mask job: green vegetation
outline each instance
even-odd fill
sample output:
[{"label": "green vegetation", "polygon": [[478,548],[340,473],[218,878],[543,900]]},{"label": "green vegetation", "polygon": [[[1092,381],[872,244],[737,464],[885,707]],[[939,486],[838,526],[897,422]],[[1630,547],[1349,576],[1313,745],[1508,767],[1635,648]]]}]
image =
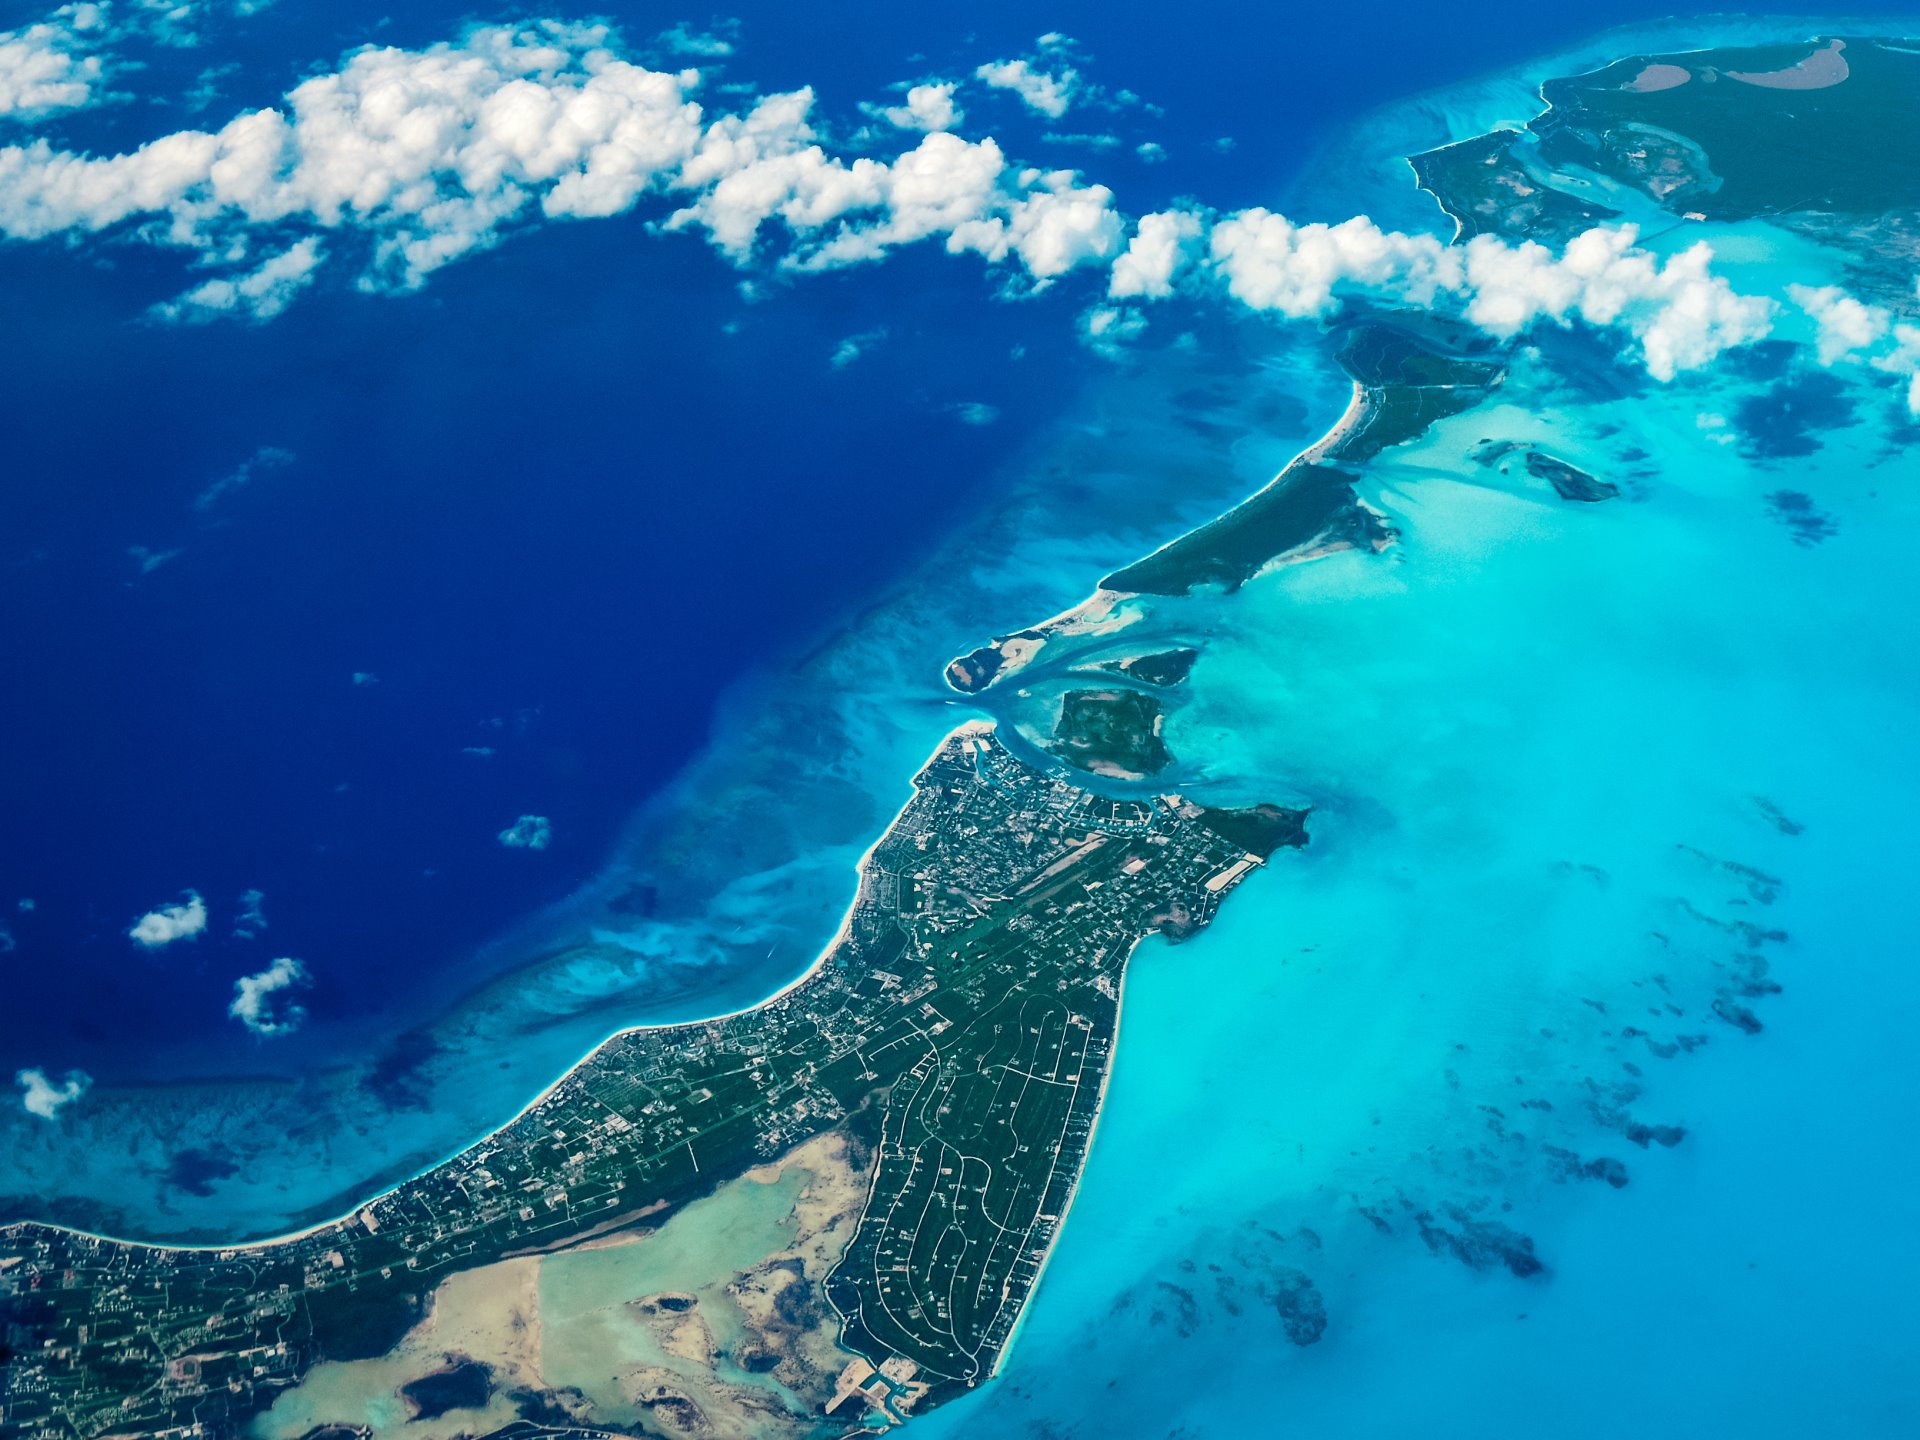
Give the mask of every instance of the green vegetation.
[{"label": "green vegetation", "polygon": [[[1876,215],[1920,203],[1920,133],[1909,121],[1920,107],[1920,53],[1871,40],[1808,43],[1631,57],[1588,75],[1547,81],[1541,93],[1552,108],[1530,125],[1548,165],[1583,165],[1643,192],[1670,208],[1727,221],[1802,209]],[[1668,66],[1687,75],[1685,82],[1649,89],[1631,88],[1649,66]],[[1805,84],[1781,83],[1796,65],[1809,69]],[[1818,83],[1828,73],[1845,75],[1834,83]]]},{"label": "green vegetation", "polygon": [[1069,690],[1062,698],[1051,750],[1077,767],[1099,775],[1125,779],[1141,779],[1166,769],[1173,757],[1161,737],[1163,706],[1154,696],[1134,689]]},{"label": "green vegetation", "polygon": [[1892,303],[1911,302],[1920,188],[1920,133],[1908,120],[1920,107],[1920,49],[1911,42],[1850,38],[1630,57],[1586,75],[1549,80],[1540,91],[1548,106],[1524,131],[1491,133],[1410,158],[1420,183],[1459,224],[1462,239],[1484,232],[1557,244],[1595,223],[1618,220],[1641,196],[1676,216],[1728,222],[1758,217],[1842,249],[1852,257],[1849,279],[1857,289]]},{"label": "green vegetation", "polygon": [[1479,136],[1409,158],[1419,186],[1435,195],[1458,224],[1457,240],[1488,233],[1512,239],[1559,244],[1593,225],[1620,219],[1617,210],[1563,193],[1528,168],[1529,153],[1515,143],[1512,133],[1502,131]]},{"label": "green vegetation", "polygon": [[1097,668],[1124,675],[1145,684],[1166,688],[1177,686],[1185,682],[1200,654],[1196,648],[1183,647],[1176,649],[1099,662]]},{"label": "green vegetation", "polygon": [[1178,596],[1208,585],[1233,591],[1274,560],[1382,543],[1387,533],[1379,517],[1356,502],[1352,492],[1353,466],[1416,437],[1435,421],[1479,404],[1502,373],[1499,361],[1454,351],[1455,335],[1438,322],[1400,316],[1358,322],[1349,328],[1336,358],[1359,387],[1356,410],[1340,434],[1296,459],[1274,481],[1234,509],[1100,582],[1105,591]]},{"label": "green vegetation", "polygon": [[[1,1400],[8,1433],[35,1440],[106,1435],[230,1436],[317,1361],[384,1353],[419,1319],[426,1294],[450,1273],[664,1218],[671,1211],[835,1126],[877,1167],[869,1203],[830,1287],[849,1350],[925,1388],[923,1408],[987,1375],[1025,1303],[1079,1174],[1111,1051],[1120,975],[1135,943],[1153,930],[1180,937],[1205,924],[1229,888],[1276,845],[1304,843],[1299,811],[1216,812],[1169,797],[1141,802],[1106,799],[1018,763],[979,725],[955,733],[915,779],[915,796],[868,859],[844,934],[803,982],[757,1009],[711,1022],[632,1032],[610,1041],[521,1118],[453,1160],[333,1223],[289,1242],[200,1251],[134,1246],[25,1222],[0,1229],[0,1330],[11,1353]],[[528,1393],[522,1414],[550,1422],[555,1396]]]}]

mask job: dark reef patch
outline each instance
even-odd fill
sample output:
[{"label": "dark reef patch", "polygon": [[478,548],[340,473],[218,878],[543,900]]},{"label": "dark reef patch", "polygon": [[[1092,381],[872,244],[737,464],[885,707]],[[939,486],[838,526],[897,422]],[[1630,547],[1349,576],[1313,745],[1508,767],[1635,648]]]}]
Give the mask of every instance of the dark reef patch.
[{"label": "dark reef patch", "polygon": [[1323,1298],[1312,1280],[1304,1271],[1282,1266],[1271,1276],[1272,1300],[1288,1339],[1294,1344],[1302,1347],[1314,1344],[1322,1337],[1327,1325],[1327,1314]]},{"label": "dark reef patch", "polygon": [[1476,1219],[1457,1206],[1445,1206],[1445,1225],[1430,1211],[1421,1211],[1415,1218],[1422,1239],[1434,1254],[1448,1255],[1478,1272],[1504,1268],[1522,1279],[1541,1273],[1545,1267],[1536,1254],[1533,1239],[1501,1222]]},{"label": "dark reef patch", "polygon": [[614,914],[638,918],[650,918],[656,913],[658,906],[658,887],[651,883],[637,882],[625,888],[622,892],[607,903],[607,909]]},{"label": "dark reef patch", "polygon": [[1743,452],[1753,459],[1772,460],[1811,456],[1823,444],[1822,435],[1854,424],[1857,410],[1840,378],[1827,372],[1809,371],[1783,379],[1762,393],[1746,397],[1736,408],[1732,418]]},{"label": "dark reef patch", "polygon": [[1784,813],[1774,801],[1764,796],[1753,796],[1752,800],[1755,807],[1765,819],[1781,833],[1790,836],[1798,836],[1804,832],[1805,826]]},{"label": "dark reef patch", "polygon": [[169,1187],[202,1198],[211,1196],[218,1183],[237,1174],[240,1167],[230,1148],[217,1142],[210,1146],[188,1148],[175,1153],[169,1161],[164,1183]]},{"label": "dark reef patch", "polygon": [[456,1409],[476,1409],[486,1406],[493,1392],[492,1371],[488,1365],[462,1356],[449,1356],[447,1367],[403,1385],[400,1394],[413,1408],[413,1420],[430,1420]]},{"label": "dark reef patch", "polygon": [[734,1358],[743,1370],[753,1374],[769,1373],[777,1368],[782,1358],[778,1352],[762,1347],[750,1346],[742,1349]]},{"label": "dark reef patch", "polygon": [[1629,1174],[1624,1163],[1613,1157],[1596,1157],[1590,1160],[1584,1159],[1574,1151],[1553,1145],[1543,1145],[1542,1152],[1547,1157],[1554,1178],[1559,1181],[1580,1180],[1603,1180],[1613,1188],[1624,1188],[1629,1182]]},{"label": "dark reef patch", "polygon": [[1670,1149],[1686,1137],[1685,1127],[1669,1124],[1648,1124],[1633,1117],[1626,1108],[1644,1093],[1639,1085],[1631,1082],[1607,1083],[1590,1079],[1586,1083],[1589,1091],[1588,1110],[1596,1124],[1645,1149],[1653,1143]]},{"label": "dark reef patch", "polygon": [[1770,515],[1789,530],[1795,544],[1811,548],[1837,533],[1838,527],[1832,518],[1816,509],[1811,497],[1801,492],[1783,489],[1769,493],[1765,498]]},{"label": "dark reef patch", "polygon": [[429,1088],[421,1069],[439,1052],[440,1047],[429,1032],[416,1028],[396,1037],[370,1069],[363,1081],[364,1088],[390,1110],[425,1108],[429,1099]]},{"label": "dark reef patch", "polygon": [[1163,1280],[1156,1282],[1156,1301],[1149,1314],[1150,1323],[1157,1326],[1171,1323],[1181,1338],[1189,1338],[1199,1329],[1200,1313],[1196,1297],[1190,1289]]},{"label": "dark reef patch", "polygon": [[1176,1261],[1170,1273],[1145,1279],[1116,1298],[1108,1313],[1110,1317],[1130,1317],[1154,1328],[1170,1329],[1184,1340],[1205,1327],[1224,1322],[1238,1335],[1258,1319],[1262,1305],[1271,1308],[1288,1342],[1303,1347],[1316,1343],[1327,1329],[1328,1313],[1324,1297],[1310,1273],[1289,1261],[1320,1253],[1324,1243],[1317,1233],[1303,1226],[1291,1236],[1263,1222],[1249,1218],[1228,1236],[1214,1235],[1200,1255],[1218,1256],[1208,1260],[1191,1254]]},{"label": "dark reef patch", "polygon": [[798,1330],[810,1330],[819,1325],[826,1315],[826,1310],[814,1287],[801,1281],[784,1285],[775,1293],[774,1306],[779,1318],[784,1324]]}]

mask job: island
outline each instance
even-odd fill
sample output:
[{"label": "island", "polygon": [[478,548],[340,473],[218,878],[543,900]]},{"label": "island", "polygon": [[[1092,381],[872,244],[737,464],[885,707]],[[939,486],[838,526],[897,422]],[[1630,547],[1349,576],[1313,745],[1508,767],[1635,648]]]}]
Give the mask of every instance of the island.
[{"label": "island", "polygon": [[[1341,325],[1335,359],[1353,383],[1349,405],[1326,434],[1289,463],[1270,483],[1225,513],[1101,580],[1093,596],[1050,620],[996,639],[950,661],[944,674],[949,686],[962,694],[978,694],[1028,669],[1048,648],[1104,640],[1139,617],[1132,603],[1149,596],[1176,597],[1209,587],[1232,593],[1270,566],[1305,561],[1349,549],[1384,550],[1394,538],[1384,517],[1357,498],[1354,488],[1368,462],[1395,446],[1418,438],[1440,419],[1477,407],[1491,395],[1505,374],[1505,361],[1491,340],[1443,317],[1397,311],[1356,316]],[[1185,647],[1179,665],[1136,677],[1166,689],[1183,683],[1199,651]],[[1140,662],[1116,662],[1123,674]]]},{"label": "island", "polygon": [[[1127,965],[1146,936],[1181,942],[1208,926],[1233,888],[1306,837],[1307,810],[1270,804],[1224,809],[1142,786],[1175,765],[1162,725],[1203,646],[1161,635],[1115,652],[1154,598],[1238,589],[1270,567],[1394,543],[1388,521],[1358,498],[1357,485],[1388,452],[1499,393],[1509,356],[1442,317],[1353,311],[1332,326],[1352,401],[1333,427],[1255,495],[1104,579],[1081,605],[959,655],[945,669],[950,690],[977,697],[1048,658],[1089,683],[1054,695],[1045,743],[1022,759],[992,722],[972,721],[949,733],[913,779],[912,797],[860,863],[855,897],[838,934],[802,978],[756,1007],[697,1023],[629,1030],[606,1042],[496,1134],[334,1220],[272,1241],[221,1247],[153,1246],[30,1221],[0,1225],[0,1428],[28,1440],[132,1436],[220,1440],[249,1431],[358,1363],[390,1364],[391,1398],[409,1426],[457,1416],[473,1436],[840,1436],[885,1429],[961,1395],[995,1373],[1067,1218],[1111,1073]],[[1465,237],[1486,233],[1550,242],[1649,210],[1676,223],[1754,218],[1848,248],[1862,292],[1911,302],[1920,139],[1884,118],[1920,109],[1920,47],[1825,37],[1807,44],[1637,57],[1542,87],[1549,107],[1524,129],[1478,136],[1411,158],[1416,175]],[[525,1360],[548,1272],[662,1249],[703,1207],[760,1194],[780,1200],[784,1224],[712,1273],[659,1277],[613,1297],[650,1357],[603,1398],[580,1384],[546,1384]],[[1534,443],[1487,436],[1473,452],[1489,473],[1530,484],[1543,502],[1598,506],[1622,487]],[[1529,1243],[1489,1221],[1453,1230],[1419,1216],[1428,1245],[1523,1275],[1540,1270]],[[1736,1029],[1760,1029],[1749,1001],[1774,989],[1758,947],[1784,935],[1741,920],[1742,969],[1713,1006]],[[1304,1276],[1282,1295],[1290,1339],[1312,1344],[1327,1319]],[[1766,501],[1809,546],[1832,529],[1807,495],[1780,489]],[[286,1423],[309,1440],[365,1434],[322,1395]],[[1616,1108],[1595,1113],[1638,1145],[1675,1143],[1678,1128],[1641,1126]],[[1620,1163],[1567,1155],[1568,1173],[1624,1185]],[[1800,827],[1758,801],[1784,833]]]},{"label": "island", "polygon": [[1697,222],[1761,219],[1777,227],[1841,247],[1850,255],[1849,282],[1864,297],[1895,305],[1911,303],[1920,235],[1913,206],[1920,200],[1920,134],[1889,117],[1911,116],[1920,105],[1920,54],[1909,43],[1877,38],[1821,37],[1811,42],[1629,56],[1588,74],[1550,79],[1540,89],[1546,108],[1523,129],[1496,131],[1410,157],[1419,182],[1457,223],[1459,239],[1486,233],[1556,245],[1595,224],[1641,218],[1642,208]]},{"label": "island", "polygon": [[[1113,1054],[1127,960],[1148,934],[1180,941],[1206,926],[1232,888],[1281,850],[1306,843],[1306,812],[1274,806],[1222,811],[1178,796],[1115,800],[1015,759],[982,721],[951,733],[914,779],[914,796],[861,863],[856,897],[838,936],[801,980],[759,1006],[702,1023],[630,1031],[608,1042],[496,1135],[335,1221],[283,1239],[227,1248],[154,1247],[28,1222],[0,1228],[0,1333],[8,1338],[7,1430],[23,1437],[234,1435],[317,1365],[386,1353],[451,1296],[444,1281],[516,1257],[550,1254],[661,1226],[687,1204],[831,1135],[861,1181],[855,1215],[836,1257],[778,1270],[781,1302],[735,1347],[745,1368],[777,1387],[758,1415],[802,1436],[890,1424],[965,1392],[993,1373],[1065,1218],[1096,1124]],[[453,1356],[405,1390],[421,1416],[492,1393],[487,1369]],[[636,1399],[652,1431],[705,1434],[716,1395],[658,1383]],[[596,1433],[592,1408],[564,1391],[526,1391],[515,1403],[525,1421]],[[694,1302],[669,1294],[651,1302],[669,1317]]]}]

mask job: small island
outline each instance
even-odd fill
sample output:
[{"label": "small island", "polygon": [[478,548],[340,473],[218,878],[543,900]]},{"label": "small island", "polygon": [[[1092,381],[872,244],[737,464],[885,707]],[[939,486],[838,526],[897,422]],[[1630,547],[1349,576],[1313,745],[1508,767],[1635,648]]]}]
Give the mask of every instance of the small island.
[{"label": "small island", "polygon": [[1172,754],[1160,736],[1165,716],[1160,701],[1150,694],[1128,688],[1068,691],[1062,698],[1050,751],[1091,774],[1122,780],[1141,780],[1163,771],[1172,762]]}]

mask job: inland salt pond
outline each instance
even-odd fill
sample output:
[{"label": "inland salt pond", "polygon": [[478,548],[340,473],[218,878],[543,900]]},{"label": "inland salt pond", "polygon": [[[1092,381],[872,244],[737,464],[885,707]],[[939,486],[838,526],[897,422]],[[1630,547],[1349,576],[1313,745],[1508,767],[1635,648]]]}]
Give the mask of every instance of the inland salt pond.
[{"label": "inland salt pond", "polygon": [[[453,1276],[436,1291],[430,1317],[389,1356],[319,1366],[254,1423],[259,1440],[294,1440],[323,1425],[366,1427],[376,1436],[447,1440],[507,1424],[523,1414],[530,1394],[560,1391],[608,1423],[639,1423],[653,1412],[636,1377],[665,1375],[691,1386],[710,1370],[726,1384],[758,1390],[769,1410],[793,1414],[800,1406],[777,1380],[738,1363],[748,1335],[728,1286],[799,1239],[796,1209],[810,1194],[839,1187],[825,1202],[844,1211],[851,1176],[833,1182],[792,1163],[738,1179],[678,1213],[656,1231],[616,1236],[562,1253],[515,1258]],[[698,1345],[676,1344],[673,1317],[698,1314]]]}]

